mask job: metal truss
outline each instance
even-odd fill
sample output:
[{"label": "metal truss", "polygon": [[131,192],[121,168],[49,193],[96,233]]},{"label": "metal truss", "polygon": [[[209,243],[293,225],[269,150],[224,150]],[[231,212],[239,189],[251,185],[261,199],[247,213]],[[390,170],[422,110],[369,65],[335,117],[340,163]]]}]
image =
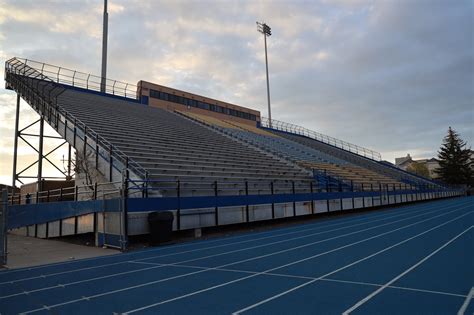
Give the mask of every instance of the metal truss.
[{"label": "metal truss", "polygon": [[[71,156],[72,146],[60,136],[52,136],[44,134],[44,117],[40,115],[40,118],[20,130],[19,131],[20,113],[20,95],[17,94],[15,125],[14,147],[13,162],[13,171],[12,186],[16,188],[17,180],[20,184],[24,184],[23,180],[35,178],[40,186],[37,188],[41,190],[42,180],[45,179],[71,179],[74,174],[72,172],[72,161]],[[18,166],[18,145],[20,139],[37,153],[37,159],[26,167],[19,171],[17,170]],[[48,157],[64,145],[68,145],[67,167],[65,171],[62,169]],[[43,162],[46,161],[62,174],[64,176],[43,176]],[[48,139],[58,139],[63,141],[52,149],[46,152],[44,150],[44,141]],[[37,175],[33,176],[23,175],[26,171],[30,170],[33,166],[37,166]],[[29,137],[40,138],[37,147],[28,140]],[[31,127],[38,125],[39,123],[39,133],[35,133],[31,131]]]}]

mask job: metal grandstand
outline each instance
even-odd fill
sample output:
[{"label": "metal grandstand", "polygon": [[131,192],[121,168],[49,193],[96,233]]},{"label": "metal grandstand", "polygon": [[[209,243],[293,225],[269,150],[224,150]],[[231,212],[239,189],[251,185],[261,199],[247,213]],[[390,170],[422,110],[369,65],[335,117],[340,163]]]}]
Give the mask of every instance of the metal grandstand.
[{"label": "metal grandstand", "polygon": [[[135,85],[113,80],[106,79],[106,93],[100,93],[102,78],[77,71],[19,58],[12,58],[5,63],[6,87],[13,90],[38,113],[41,122],[46,122],[82,157],[92,165],[94,170],[94,183],[83,185],[76,175],[76,185],[71,188],[44,191],[38,188],[35,195],[13,194],[8,196],[8,229],[25,229],[25,234],[41,237],[48,237],[89,232],[96,233],[98,245],[106,244],[126,248],[127,236],[147,233],[146,216],[151,211],[170,210],[175,215],[174,229],[179,230],[280,218],[324,212],[362,208],[452,196],[462,192],[388,166],[380,162],[380,153],[291,124],[273,121],[270,129],[267,120],[262,120],[261,126],[249,127],[237,123],[183,111],[169,111],[145,105]],[[16,168],[16,155],[15,151],[14,186],[21,180]],[[39,184],[43,178],[40,167],[37,178]],[[40,147],[38,160],[42,160],[44,155]],[[19,133],[17,123],[15,137]]]}]

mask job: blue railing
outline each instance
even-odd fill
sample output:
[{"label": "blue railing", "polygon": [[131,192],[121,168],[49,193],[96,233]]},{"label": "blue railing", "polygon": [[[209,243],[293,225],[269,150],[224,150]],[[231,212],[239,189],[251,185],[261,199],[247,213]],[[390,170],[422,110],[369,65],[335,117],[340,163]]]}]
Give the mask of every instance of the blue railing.
[{"label": "blue railing", "polygon": [[[23,58],[15,57],[6,62],[10,62],[16,60],[20,62],[39,73],[44,77],[53,82],[70,86],[98,92],[102,92],[102,77],[66,68]],[[104,84],[105,93],[113,95],[120,96],[131,99],[136,100],[138,99],[138,89],[136,85],[120,81],[107,78],[104,78],[105,86]]]}]

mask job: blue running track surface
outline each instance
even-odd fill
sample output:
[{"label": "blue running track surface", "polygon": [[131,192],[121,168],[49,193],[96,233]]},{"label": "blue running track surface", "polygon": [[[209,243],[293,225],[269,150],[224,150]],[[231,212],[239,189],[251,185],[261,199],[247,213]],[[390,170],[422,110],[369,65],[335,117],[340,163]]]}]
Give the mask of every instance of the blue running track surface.
[{"label": "blue running track surface", "polygon": [[464,197],[393,207],[382,210],[326,219],[265,231],[149,249],[110,256],[0,272],[0,314],[30,313],[47,314],[185,314],[411,314],[473,314],[474,307],[474,197]]}]

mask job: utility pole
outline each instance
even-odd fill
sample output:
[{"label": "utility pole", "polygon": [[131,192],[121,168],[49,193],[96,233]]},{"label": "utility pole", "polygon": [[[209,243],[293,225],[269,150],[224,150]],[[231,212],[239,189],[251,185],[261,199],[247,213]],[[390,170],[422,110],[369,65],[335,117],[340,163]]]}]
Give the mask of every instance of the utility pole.
[{"label": "utility pole", "polygon": [[267,93],[268,109],[269,127],[272,128],[271,108],[270,101],[270,97],[269,78],[268,67],[267,46],[267,39],[266,41],[267,36],[271,36],[271,28],[265,23],[256,22],[257,24],[257,30],[264,35],[265,56],[266,72]]},{"label": "utility pole", "polygon": [[108,19],[107,4],[107,0],[104,0],[103,26],[103,32],[102,53],[102,59],[101,80],[101,92],[104,93],[106,92],[107,61],[107,50],[108,28]]}]

